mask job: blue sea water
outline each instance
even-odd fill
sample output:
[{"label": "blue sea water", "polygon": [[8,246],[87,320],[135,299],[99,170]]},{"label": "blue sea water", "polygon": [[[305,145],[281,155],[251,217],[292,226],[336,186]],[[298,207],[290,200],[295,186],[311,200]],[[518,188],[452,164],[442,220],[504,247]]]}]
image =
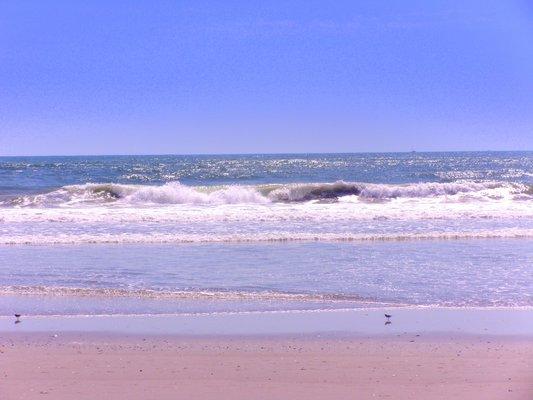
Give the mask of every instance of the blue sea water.
[{"label": "blue sea water", "polygon": [[40,192],[68,185],[90,183],[149,184],[160,185],[170,181],[177,181],[190,186],[234,184],[251,185],[278,183],[333,182],[339,180],[359,182],[394,184],[430,182],[451,182],[462,179],[473,180],[491,180],[517,182],[533,184],[533,152],[518,152],[378,153],[343,154],[286,154],[274,155],[262,154],[240,155],[172,155],[150,156],[75,156],[25,157],[0,157],[0,188],[2,194],[11,193]]},{"label": "blue sea water", "polygon": [[11,314],[14,307],[22,308],[24,313],[51,314],[161,313],[344,308],[378,305],[516,307],[532,307],[533,268],[533,152],[322,154],[176,156],[0,157],[0,314]]}]

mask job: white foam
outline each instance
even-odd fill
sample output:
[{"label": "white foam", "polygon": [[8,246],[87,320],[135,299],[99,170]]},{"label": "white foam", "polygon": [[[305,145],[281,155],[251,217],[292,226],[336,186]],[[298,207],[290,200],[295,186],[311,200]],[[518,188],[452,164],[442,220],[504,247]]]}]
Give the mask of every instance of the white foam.
[{"label": "white foam", "polygon": [[[314,201],[301,203],[272,203],[262,200],[256,203],[219,204],[223,200],[230,198],[235,201],[243,198],[242,190],[238,188],[238,196],[233,196],[231,190],[200,194],[208,197],[214,203],[208,204],[142,204],[131,202],[130,195],[126,196],[120,204],[116,202],[94,205],[90,205],[77,203],[62,207],[0,207],[0,221],[6,224],[17,223],[63,222],[85,224],[112,224],[141,222],[162,223],[239,222],[262,223],[267,222],[312,222],[319,223],[341,221],[397,220],[435,219],[454,220],[460,219],[515,218],[533,218],[533,205],[531,200],[518,200],[510,193],[493,193],[489,195],[479,192],[459,193],[455,195],[445,196],[409,198],[403,197],[391,199],[385,202],[368,200],[355,195],[343,196],[337,202],[326,204]],[[248,198],[255,199],[255,194],[247,193]],[[135,192],[137,196],[146,196],[141,192]]]},{"label": "white foam", "polygon": [[533,224],[533,195],[526,185],[496,182],[425,183],[406,185],[386,185],[347,183],[339,181],[334,183],[247,186],[191,187],[174,182],[159,186],[96,184],[67,186],[46,194],[25,197],[0,207],[0,244],[37,243],[92,243],[209,242],[299,240],[398,240],[433,238],[502,237],[529,237]]},{"label": "white foam", "polygon": [[177,182],[172,182],[161,186],[155,186],[137,187],[136,190],[123,197],[123,202],[132,204],[145,203],[168,204],[208,204],[212,205],[250,203],[267,203],[268,200],[251,187],[241,186],[228,186],[220,189],[207,192],[183,185]]},{"label": "white foam", "polygon": [[304,232],[300,233],[279,231],[280,232],[236,233],[219,234],[203,233],[163,233],[159,232],[147,233],[103,233],[99,232],[83,233],[43,234],[0,235],[0,245],[16,245],[25,244],[40,245],[63,244],[137,244],[160,243],[223,243],[272,242],[325,241],[349,242],[356,241],[394,241],[427,240],[485,239],[494,238],[533,238],[533,229],[526,229],[510,228],[504,229],[481,231],[466,231],[409,233],[373,234]]}]

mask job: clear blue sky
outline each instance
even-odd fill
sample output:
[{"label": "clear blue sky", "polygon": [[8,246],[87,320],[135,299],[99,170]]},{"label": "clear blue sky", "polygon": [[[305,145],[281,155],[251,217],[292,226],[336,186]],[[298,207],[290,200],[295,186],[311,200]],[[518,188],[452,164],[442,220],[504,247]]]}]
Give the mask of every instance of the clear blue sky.
[{"label": "clear blue sky", "polygon": [[36,1],[0,0],[0,155],[291,152],[334,152],[440,150],[533,150],[533,3],[529,1],[242,1]]}]

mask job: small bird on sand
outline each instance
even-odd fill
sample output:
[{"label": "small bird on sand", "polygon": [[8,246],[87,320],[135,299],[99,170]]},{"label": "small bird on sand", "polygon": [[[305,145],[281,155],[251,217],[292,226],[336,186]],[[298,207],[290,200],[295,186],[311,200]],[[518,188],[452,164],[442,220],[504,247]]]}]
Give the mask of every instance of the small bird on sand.
[{"label": "small bird on sand", "polygon": [[21,314],[14,314],[14,315],[16,319],[15,324],[17,324],[21,322],[20,320]]},{"label": "small bird on sand", "polygon": [[384,314],[387,319],[389,319],[393,316],[389,314]]}]

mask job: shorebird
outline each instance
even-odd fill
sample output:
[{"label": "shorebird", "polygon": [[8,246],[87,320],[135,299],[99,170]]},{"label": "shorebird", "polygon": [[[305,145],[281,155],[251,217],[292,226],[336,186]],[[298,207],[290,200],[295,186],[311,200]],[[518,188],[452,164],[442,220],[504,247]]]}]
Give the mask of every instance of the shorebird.
[{"label": "shorebird", "polygon": [[15,323],[16,324],[20,323],[21,322],[20,320],[21,314],[14,314],[15,318],[16,318]]},{"label": "shorebird", "polygon": [[389,314],[388,314],[384,314],[384,316],[388,319],[389,319],[393,316]]}]

